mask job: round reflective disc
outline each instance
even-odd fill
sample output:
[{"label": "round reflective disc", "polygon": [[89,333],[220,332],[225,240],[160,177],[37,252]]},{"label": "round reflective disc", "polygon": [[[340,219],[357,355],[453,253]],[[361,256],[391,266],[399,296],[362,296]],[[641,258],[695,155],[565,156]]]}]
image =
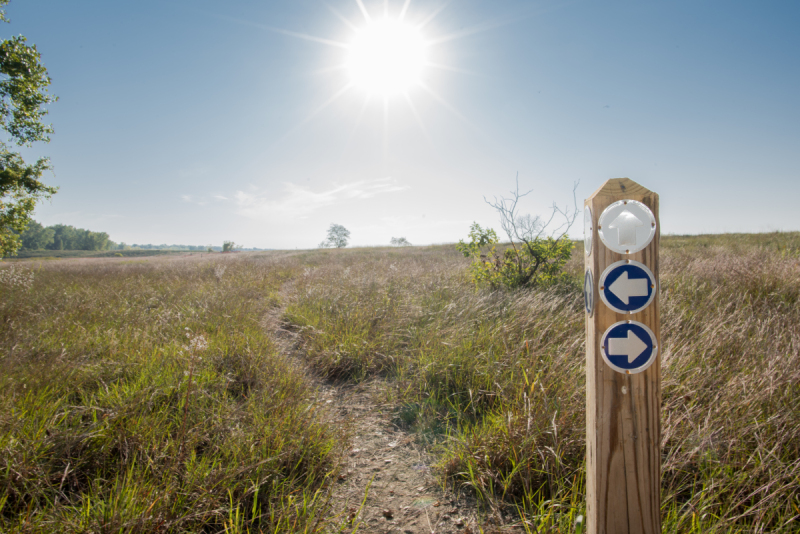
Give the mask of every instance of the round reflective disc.
[{"label": "round reflective disc", "polygon": [[631,260],[621,260],[608,266],[602,274],[599,280],[599,295],[603,302],[610,308],[619,313],[632,314],[644,310],[653,300],[656,294],[656,280],[651,270],[642,263]]},{"label": "round reflective disc", "polygon": [[612,251],[623,254],[630,254],[644,249],[652,240],[656,231],[656,222],[652,211],[643,203],[633,200],[620,200],[608,206],[601,214],[598,221],[598,234],[602,242]]},{"label": "round reflective disc", "polygon": [[593,317],[594,303],[594,294],[593,279],[591,270],[587,270],[585,274],[584,286],[583,290],[585,303],[585,310],[589,317]]},{"label": "round reflective disc", "polygon": [[655,360],[658,353],[657,341],[653,332],[645,324],[634,321],[620,321],[609,327],[605,332],[601,340],[601,354],[606,363],[616,371],[627,374],[634,374],[646,370]]},{"label": "round reflective disc", "polygon": [[592,220],[592,215],[590,207],[586,206],[584,209],[584,244],[585,252],[587,256],[591,254],[592,246],[592,237],[593,233]]}]

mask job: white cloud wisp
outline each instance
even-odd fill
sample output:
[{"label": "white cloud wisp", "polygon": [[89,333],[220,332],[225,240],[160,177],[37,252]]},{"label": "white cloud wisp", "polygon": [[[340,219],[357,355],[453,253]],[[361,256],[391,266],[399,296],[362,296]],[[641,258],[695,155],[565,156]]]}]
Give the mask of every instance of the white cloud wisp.
[{"label": "white cloud wisp", "polygon": [[364,180],[336,186],[326,191],[316,192],[291,183],[284,183],[282,195],[278,196],[259,191],[249,192],[237,191],[235,195],[239,213],[246,217],[260,220],[278,218],[284,219],[288,217],[303,218],[322,208],[332,206],[346,201],[370,199],[378,195],[405,190],[409,187],[399,185],[395,179],[388,177],[370,180]]}]

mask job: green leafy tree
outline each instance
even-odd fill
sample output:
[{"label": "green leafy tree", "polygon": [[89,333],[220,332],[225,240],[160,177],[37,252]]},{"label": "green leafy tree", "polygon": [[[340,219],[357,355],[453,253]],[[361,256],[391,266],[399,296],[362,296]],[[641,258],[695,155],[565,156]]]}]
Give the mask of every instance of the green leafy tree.
[{"label": "green leafy tree", "polygon": [[[76,228],[72,226],[58,224],[46,228],[53,232],[52,240],[44,247],[53,250],[104,250],[115,245],[106,232],[93,232],[89,230]],[[33,222],[30,224],[39,224]]]},{"label": "green leafy tree", "polygon": [[232,241],[224,241],[223,245],[222,252],[231,252],[233,251],[237,248],[241,248],[241,245],[237,245]]},{"label": "green leafy tree", "polygon": [[104,250],[108,247],[109,239],[109,235],[105,232],[92,232],[84,229],[81,236],[82,245],[81,250]]},{"label": "green leafy tree", "polygon": [[54,230],[54,238],[52,243],[45,248],[55,250],[62,250],[69,249],[69,245],[72,239],[72,230],[74,230],[71,226],[61,225],[55,225],[48,227]]},{"label": "green leafy tree", "polygon": [[[472,258],[470,269],[471,278],[476,285],[487,285],[493,288],[516,288],[550,284],[566,279],[562,269],[570,256],[573,245],[566,233],[577,217],[576,184],[573,189],[575,206],[572,210],[560,208],[554,204],[549,218],[545,220],[538,216],[518,214],[519,199],[532,192],[520,194],[517,179],[517,187],[510,198],[495,199],[493,203],[486,200],[500,215],[501,225],[509,240],[509,244],[500,248],[497,234],[493,229],[483,228],[477,223],[473,223],[469,234],[470,242],[459,241],[456,247],[466,257]],[[557,221],[562,223],[553,229],[552,224]]]},{"label": "green leafy tree", "polygon": [[54,229],[54,239],[52,244],[48,248],[55,250],[73,250],[77,249],[76,244],[76,229],[71,226],[58,224],[60,225],[54,225],[48,228]]},{"label": "green leafy tree", "polygon": [[[37,141],[48,142],[52,127],[41,120],[48,113],[44,106],[58,99],[46,91],[51,82],[36,47],[27,45],[25,36],[15,36],[0,42],[0,127],[11,136],[8,142],[0,141],[0,256],[14,254],[21,245],[20,235],[27,227],[36,204],[39,200],[48,198],[58,190],[45,184],[41,180],[43,173],[51,168],[48,158],[41,158],[32,164],[27,164],[18,152],[12,150],[13,146],[30,146]],[[8,22],[5,11],[0,9],[0,21]],[[9,0],[0,0],[0,8],[8,4]]]},{"label": "green leafy tree", "polygon": [[404,237],[397,238],[393,237],[392,237],[389,243],[393,246],[411,246],[412,244]]},{"label": "green leafy tree", "polygon": [[31,221],[28,225],[26,229],[21,235],[21,245],[23,250],[42,250],[49,246],[53,241],[55,234],[54,229],[44,227],[39,223],[35,221]]},{"label": "green leafy tree", "polygon": [[343,226],[338,224],[332,223],[328,231],[327,238],[319,244],[319,248],[343,248],[347,246],[350,235],[350,231]]}]

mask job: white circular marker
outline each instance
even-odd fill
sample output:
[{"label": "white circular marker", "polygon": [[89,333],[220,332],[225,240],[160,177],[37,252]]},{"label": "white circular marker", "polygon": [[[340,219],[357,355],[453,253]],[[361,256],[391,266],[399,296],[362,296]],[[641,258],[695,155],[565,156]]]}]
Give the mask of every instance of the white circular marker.
[{"label": "white circular marker", "polygon": [[593,232],[592,221],[592,215],[590,207],[584,207],[584,246],[586,255],[588,256],[591,254],[592,246],[592,236]]},{"label": "white circular marker", "polygon": [[633,200],[620,200],[608,206],[601,214],[598,221],[598,234],[602,242],[612,251],[622,254],[632,254],[645,248],[652,240],[656,232],[656,222],[653,212],[643,203]]}]

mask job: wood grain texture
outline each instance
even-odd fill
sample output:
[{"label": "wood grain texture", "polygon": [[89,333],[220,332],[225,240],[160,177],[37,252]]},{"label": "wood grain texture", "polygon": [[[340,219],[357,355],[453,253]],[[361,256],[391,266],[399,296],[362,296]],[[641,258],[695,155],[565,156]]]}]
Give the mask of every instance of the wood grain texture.
[{"label": "wood grain texture", "polygon": [[[660,368],[661,354],[660,319],[658,287],[653,302],[642,311],[634,314],[617,313],[599,299],[599,278],[608,265],[623,259],[637,260],[649,267],[659,281],[658,257],[660,230],[658,195],[627,178],[607,180],[584,204],[592,210],[592,253],[585,257],[586,267],[593,273],[595,311],[592,318],[586,316],[587,350],[587,530],[590,534],[647,533],[661,533],[660,506]],[[637,200],[650,207],[656,219],[656,232],[652,242],[644,249],[634,254],[618,254],[607,248],[599,238],[597,229],[599,216],[607,206],[619,200]],[[646,371],[636,374],[623,374],[614,370],[605,363],[600,352],[602,334],[613,324],[623,320],[633,320],[646,324],[655,334],[659,351],[655,361]]]}]

